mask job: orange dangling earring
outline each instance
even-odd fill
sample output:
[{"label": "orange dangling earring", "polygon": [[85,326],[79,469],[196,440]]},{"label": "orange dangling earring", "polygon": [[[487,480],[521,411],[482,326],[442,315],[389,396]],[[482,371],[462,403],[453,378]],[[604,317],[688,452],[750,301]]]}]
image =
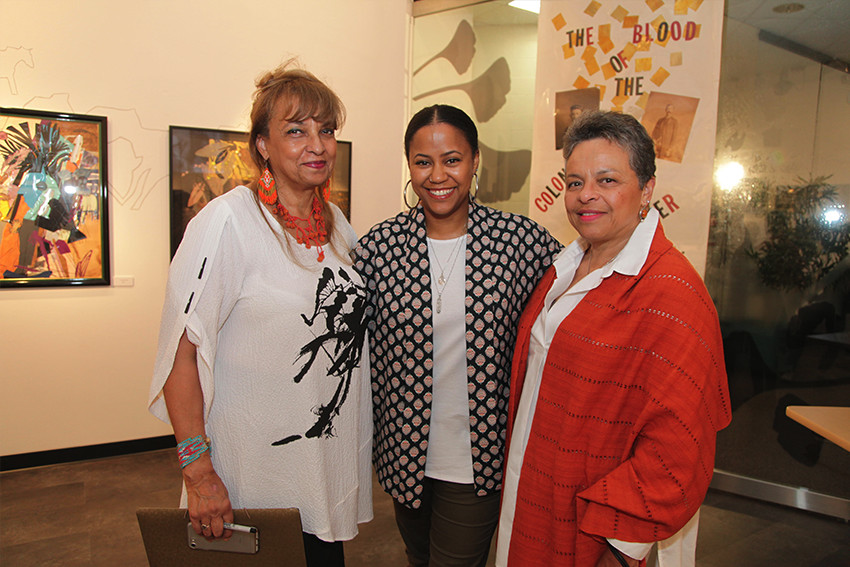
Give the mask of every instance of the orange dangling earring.
[{"label": "orange dangling earring", "polygon": [[330,185],[331,183],[330,178],[321,186],[321,195],[324,201],[328,202],[330,198]]},{"label": "orange dangling earring", "polygon": [[269,205],[275,205],[278,200],[278,195],[275,186],[275,180],[269,168],[268,160],[266,166],[258,182],[259,186],[258,191],[258,195],[261,201]]}]

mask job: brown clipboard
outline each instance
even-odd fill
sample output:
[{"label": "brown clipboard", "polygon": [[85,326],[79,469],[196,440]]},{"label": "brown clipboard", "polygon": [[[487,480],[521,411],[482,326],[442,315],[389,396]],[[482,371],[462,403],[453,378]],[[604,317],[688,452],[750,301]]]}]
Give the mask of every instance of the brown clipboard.
[{"label": "brown clipboard", "polygon": [[247,554],[191,549],[187,542],[187,530],[188,514],[186,509],[170,508],[139,508],[136,513],[150,567],[184,567],[255,566],[306,567],[306,560],[303,543],[299,509],[247,509],[234,510],[234,523],[257,527],[259,535],[259,551],[255,554]]}]

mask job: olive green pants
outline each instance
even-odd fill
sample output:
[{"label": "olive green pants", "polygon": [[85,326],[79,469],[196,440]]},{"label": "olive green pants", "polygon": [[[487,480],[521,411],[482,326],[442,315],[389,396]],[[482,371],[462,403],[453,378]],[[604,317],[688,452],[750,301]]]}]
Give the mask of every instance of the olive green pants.
[{"label": "olive green pants", "polygon": [[394,501],[397,524],[405,545],[409,564],[414,567],[485,567],[493,534],[498,522],[500,492],[484,496],[476,496],[474,486],[470,484],[460,484],[427,478],[424,483],[421,507],[414,510]]}]

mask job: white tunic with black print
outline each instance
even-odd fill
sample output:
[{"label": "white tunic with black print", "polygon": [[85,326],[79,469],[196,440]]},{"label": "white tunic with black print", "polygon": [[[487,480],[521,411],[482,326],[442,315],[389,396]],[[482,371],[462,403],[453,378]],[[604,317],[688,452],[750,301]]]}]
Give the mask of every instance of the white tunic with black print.
[{"label": "white tunic with black print", "polygon": [[[274,217],[261,207],[249,188],[238,187],[209,203],[190,223],[170,268],[156,367],[149,400],[151,413],[167,422],[168,416],[162,393],[182,332],[196,345],[207,432],[212,441],[212,463],[228,489],[233,508],[299,507],[304,530],[328,541],[352,539],[357,533],[357,524],[372,518],[370,465],[371,417],[364,316],[365,290],[357,273],[326,246],[324,262],[318,263],[316,248],[307,249],[285,234]],[[357,237],[338,209],[332,206],[340,238],[340,250],[349,250]],[[290,238],[290,257],[283,252],[280,239]],[[292,262],[294,255],[304,266]]]},{"label": "white tunic with black print", "polygon": [[[367,286],[375,434],[372,459],[383,488],[398,501],[412,508],[419,508],[425,469],[432,395],[433,340],[431,283],[424,214],[421,206],[378,224],[361,239],[355,251],[355,265]],[[471,203],[467,231],[465,273],[466,348],[474,486],[480,496],[500,490],[511,362],[518,320],[527,299],[561,247],[544,228],[526,218]]]}]

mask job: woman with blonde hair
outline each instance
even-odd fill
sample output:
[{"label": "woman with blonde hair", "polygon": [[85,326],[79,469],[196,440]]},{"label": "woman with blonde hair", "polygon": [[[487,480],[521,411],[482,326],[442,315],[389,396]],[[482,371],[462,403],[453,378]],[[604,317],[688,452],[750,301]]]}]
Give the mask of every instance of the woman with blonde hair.
[{"label": "woman with blonde hair", "polygon": [[355,537],[358,523],[372,519],[369,458],[371,423],[364,322],[365,290],[347,255],[357,238],[337,207],[327,201],[327,188],[336,158],[335,132],[344,120],[344,109],[338,97],[311,73],[285,65],[259,78],[251,115],[250,150],[261,177],[250,187],[240,186],[211,201],[191,222],[171,265],[160,333],[158,356],[149,401],[150,412],[173,426],[184,483],[183,500],[195,531],[209,538],[230,537],[223,523],[233,521],[233,508],[299,508],[309,566],[344,565],[342,541]]}]

